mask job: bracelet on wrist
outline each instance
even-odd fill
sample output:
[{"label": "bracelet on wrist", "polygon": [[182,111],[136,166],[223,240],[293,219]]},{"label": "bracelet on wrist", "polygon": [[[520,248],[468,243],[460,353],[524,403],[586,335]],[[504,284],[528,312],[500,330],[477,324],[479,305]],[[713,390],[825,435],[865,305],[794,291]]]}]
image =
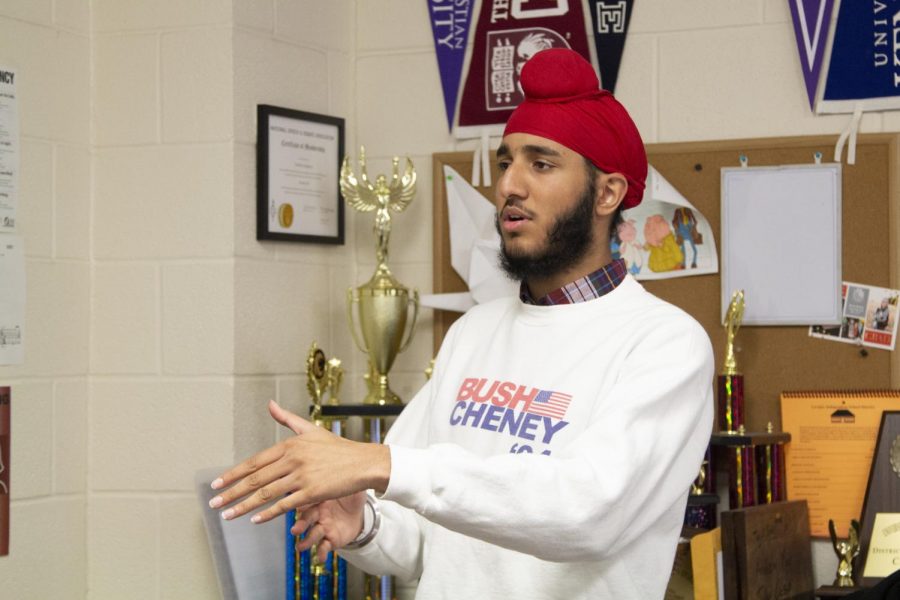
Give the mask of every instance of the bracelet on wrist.
[{"label": "bracelet on wrist", "polygon": [[[377,501],[371,492],[366,493],[364,512],[364,522],[362,530],[358,536],[352,541],[344,546],[343,549],[348,550],[354,550],[362,548],[371,542],[377,534],[381,524],[381,515]],[[371,519],[365,518],[370,516]]]}]

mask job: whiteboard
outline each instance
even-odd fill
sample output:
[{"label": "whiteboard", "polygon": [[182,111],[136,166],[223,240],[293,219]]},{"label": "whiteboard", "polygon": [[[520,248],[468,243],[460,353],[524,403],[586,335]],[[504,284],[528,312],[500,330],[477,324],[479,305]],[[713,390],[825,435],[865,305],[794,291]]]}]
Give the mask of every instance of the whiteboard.
[{"label": "whiteboard", "polygon": [[836,163],[789,166],[723,168],[721,172],[722,260],[721,314],[723,321],[733,291],[745,290],[744,325],[797,325],[838,324],[841,318],[841,165]]}]

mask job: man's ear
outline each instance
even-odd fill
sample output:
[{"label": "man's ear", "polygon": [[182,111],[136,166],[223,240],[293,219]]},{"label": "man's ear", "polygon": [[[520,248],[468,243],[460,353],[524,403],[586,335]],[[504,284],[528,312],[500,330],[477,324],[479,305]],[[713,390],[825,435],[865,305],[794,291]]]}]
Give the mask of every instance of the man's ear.
[{"label": "man's ear", "polygon": [[599,174],[597,184],[597,195],[595,205],[595,211],[597,215],[603,217],[611,215],[615,212],[624,199],[628,189],[628,183],[624,175],[618,172],[604,173]]}]

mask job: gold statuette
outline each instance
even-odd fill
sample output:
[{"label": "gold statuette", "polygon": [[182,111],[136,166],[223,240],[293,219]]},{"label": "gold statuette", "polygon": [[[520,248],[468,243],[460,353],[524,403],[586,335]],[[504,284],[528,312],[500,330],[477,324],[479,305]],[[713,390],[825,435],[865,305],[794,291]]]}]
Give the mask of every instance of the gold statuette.
[{"label": "gold statuette", "polygon": [[744,292],[741,290],[733,293],[725,318],[726,338],[726,351],[722,375],[734,375],[738,373],[736,359],[734,349],[734,341],[737,333],[741,325],[744,312]]},{"label": "gold statuette", "polygon": [[313,403],[313,410],[311,414],[311,419],[318,425],[322,425],[321,408],[322,402],[326,388],[326,370],[327,364],[325,353],[318,347],[316,342],[313,341],[308,352],[306,364],[307,388],[311,399]]},{"label": "gold statuette", "polygon": [[850,587],[854,586],[853,574],[853,561],[860,553],[859,532],[860,525],[858,521],[853,520],[850,525],[848,539],[839,541],[837,538],[833,520],[829,520],[829,532],[834,550],[839,560],[838,567],[833,585],[839,587]]},{"label": "gold statuette", "polygon": [[391,231],[391,210],[398,213],[405,210],[416,194],[416,173],[410,159],[406,158],[406,166],[402,177],[399,172],[399,157],[392,157],[392,173],[390,184],[383,174],[377,175],[374,184],[368,178],[364,147],[361,147],[359,161],[360,175],[358,179],[350,166],[350,156],[345,157],[341,168],[340,179],[341,192],[346,202],[357,211],[364,212],[376,211],[374,225],[374,230],[376,241],[376,256],[379,268],[387,263],[389,238]]},{"label": "gold statuette", "polygon": [[[391,230],[391,211],[401,213],[413,199],[416,189],[416,175],[411,161],[407,158],[404,173],[400,174],[399,157],[393,157],[391,179],[379,174],[373,182],[368,178],[364,148],[361,148],[359,161],[360,173],[358,178],[351,168],[349,156],[345,158],[341,170],[340,184],[342,193],[347,203],[356,210],[363,212],[375,211],[374,227],[377,265],[373,277],[365,284],[348,290],[348,317],[352,335],[357,345],[369,358],[368,394],[363,402],[369,404],[402,404],[402,400],[388,386],[388,373],[397,355],[407,347],[412,339],[418,312],[418,292],[405,287],[394,278],[387,264],[389,238]],[[361,337],[357,332],[356,320],[358,320]],[[408,316],[412,306],[412,319]]]}]

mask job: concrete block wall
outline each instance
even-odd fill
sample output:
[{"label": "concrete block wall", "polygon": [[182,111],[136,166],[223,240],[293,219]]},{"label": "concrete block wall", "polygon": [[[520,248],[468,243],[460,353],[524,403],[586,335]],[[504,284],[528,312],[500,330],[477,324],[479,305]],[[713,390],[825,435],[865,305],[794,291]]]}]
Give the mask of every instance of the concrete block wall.
[{"label": "concrete block wall", "polygon": [[308,415],[309,404],[305,384],[305,362],[310,345],[314,340],[329,355],[341,358],[347,373],[346,398],[352,397],[358,352],[351,350],[345,323],[344,289],[356,279],[353,249],[354,214],[345,214],[345,245],[256,241],[256,106],[264,104],[344,118],[346,143],[351,142],[355,125],[352,92],[352,36],[355,20],[354,4],[349,0],[323,2],[287,0],[234,2],[233,63],[233,177],[234,195],[233,238],[235,243],[234,318],[235,345],[233,363],[236,386],[234,437],[236,457],[243,458],[274,442],[283,433],[273,424],[264,406],[270,397],[299,414]]},{"label": "concrete block wall", "polygon": [[[91,153],[90,144],[90,29],[88,0],[13,0],[0,3],[0,65],[16,69],[20,140],[18,233],[25,238],[27,282],[26,353],[23,365],[0,367],[0,385],[12,386],[11,520],[10,556],[0,558],[0,595],[25,599],[57,597],[84,597],[86,586],[86,473],[87,469],[86,428],[89,392],[90,238]],[[48,578],[48,564],[54,575]]]},{"label": "concrete block wall", "polygon": [[91,384],[88,423],[87,598],[217,598],[218,590],[201,520],[201,508],[194,491],[194,473],[201,468],[231,464],[234,458],[234,242],[232,14],[231,2],[96,0],[91,3],[93,84],[92,94],[94,166],[90,327]]}]

